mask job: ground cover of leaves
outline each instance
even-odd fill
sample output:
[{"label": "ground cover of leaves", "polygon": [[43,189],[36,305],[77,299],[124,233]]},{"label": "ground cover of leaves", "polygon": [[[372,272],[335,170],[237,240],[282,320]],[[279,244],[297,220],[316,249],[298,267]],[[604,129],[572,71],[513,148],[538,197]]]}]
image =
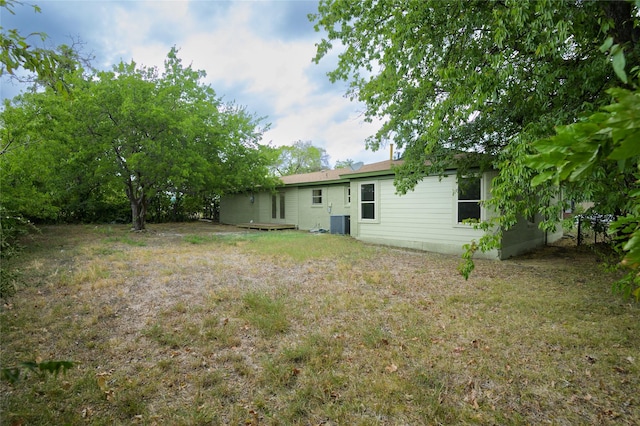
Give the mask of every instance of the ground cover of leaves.
[{"label": "ground cover of leaves", "polygon": [[612,293],[610,285],[617,275],[604,268],[609,262],[586,248],[558,246],[506,261],[480,261],[468,282],[457,274],[458,257],[369,245],[342,236],[299,232],[249,232],[226,226],[201,223],[150,225],[146,233],[134,233],[119,225],[50,226],[28,239],[23,255],[2,266],[18,269],[26,284],[0,308],[2,367],[17,365],[23,361],[72,360],[75,366],[64,375],[42,377],[32,374],[15,383],[0,382],[1,424],[207,424],[264,425],[537,424],[640,424],[640,328],[638,304]]}]

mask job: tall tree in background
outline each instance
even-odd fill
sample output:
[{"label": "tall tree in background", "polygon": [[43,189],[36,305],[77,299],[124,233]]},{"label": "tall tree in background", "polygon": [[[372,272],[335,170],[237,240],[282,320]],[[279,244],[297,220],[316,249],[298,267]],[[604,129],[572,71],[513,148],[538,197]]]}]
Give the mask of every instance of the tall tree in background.
[{"label": "tall tree in background", "polygon": [[153,197],[169,195],[177,202],[185,195],[238,189],[229,187],[228,173],[236,173],[230,166],[236,165],[238,157],[252,156],[250,173],[244,173],[244,184],[264,184],[267,174],[266,162],[259,156],[253,154],[257,148],[260,135],[258,121],[243,109],[222,104],[211,87],[199,83],[206,73],[183,66],[174,47],[168,54],[162,76],[156,68],[139,67],[134,63],[120,64],[110,72],[99,72],[96,81],[90,83],[89,88],[76,95],[74,112],[77,124],[76,137],[84,139],[83,145],[92,151],[97,158],[103,158],[106,174],[119,177],[131,206],[132,222],[135,230],[145,229],[145,219],[149,202]]},{"label": "tall tree in background", "polygon": [[[59,96],[54,89],[24,95],[7,104],[0,117],[2,138],[14,138],[17,148],[0,158],[3,170],[2,185],[18,188],[2,202],[31,217],[46,219],[62,217],[85,221],[107,219],[87,214],[108,207],[117,215],[125,198],[130,206],[133,229],[144,230],[149,203],[153,200],[170,200],[173,206],[183,208],[187,204],[192,211],[199,212],[220,194],[257,186],[268,187],[274,183],[268,172],[274,158],[259,143],[262,131],[259,118],[247,113],[244,108],[221,103],[212,88],[199,82],[205,73],[182,65],[175,48],[168,54],[162,74],[155,68],[140,67],[133,63],[121,63],[112,70],[85,77],[80,70],[66,76],[72,90],[69,97]],[[34,203],[23,195],[33,194]]]},{"label": "tall tree in background", "polygon": [[[311,16],[318,30],[326,30],[327,36],[317,44],[316,62],[327,56],[336,41],[344,46],[337,67],[328,75],[332,81],[345,80],[349,82],[348,95],[365,103],[367,119],[382,118],[384,123],[378,132],[367,139],[367,146],[376,150],[389,139],[404,149],[404,165],[398,169],[395,184],[401,193],[409,190],[427,174],[442,173],[445,167],[455,166],[461,174],[474,168],[499,170],[488,205],[501,215],[483,227],[493,230],[483,240],[468,245],[469,252],[497,247],[501,231],[513,226],[519,217],[539,212],[547,219],[540,224],[546,231],[553,227],[561,206],[552,202],[559,188],[549,181],[539,181],[537,187],[530,184],[538,172],[526,164],[527,155],[534,153],[532,142],[553,135],[554,126],[570,123],[611,102],[606,90],[620,83],[615,74],[640,64],[638,5],[630,1],[599,2],[540,0],[508,0],[497,2],[454,0],[447,1],[373,0],[350,2],[322,0],[316,14]],[[574,197],[597,196],[600,192],[588,188],[588,178],[568,187]],[[608,181],[610,169],[601,169],[600,185]],[[486,156],[459,156],[460,152],[479,152]],[[462,273],[468,274],[471,267],[468,263]]]},{"label": "tall tree in background", "polygon": [[311,141],[304,141],[300,140],[295,142],[290,146],[283,146],[278,148],[279,152],[279,157],[276,163],[275,169],[276,173],[282,176],[295,174],[306,173],[328,169],[329,165],[328,161],[329,157],[324,148],[314,146]]},{"label": "tall tree in background", "polygon": [[335,169],[350,167],[354,165],[355,164],[354,160],[350,159],[345,159],[347,160],[337,160],[335,165]]},{"label": "tall tree in background", "polygon": [[[52,177],[48,169],[42,170],[37,167],[31,168],[47,155],[42,151],[33,151],[27,156],[22,156],[20,162],[9,161],[9,152],[17,147],[15,154],[25,150],[28,144],[35,142],[37,138],[32,138],[28,129],[41,118],[34,114],[38,109],[37,105],[29,111],[12,110],[8,101],[3,106],[3,113],[0,119],[0,188],[2,195],[0,202],[0,257],[6,259],[19,252],[18,237],[35,229],[24,215],[29,214],[50,217],[57,213],[49,194],[43,191],[44,185]],[[9,77],[21,80],[20,71],[25,71],[32,74],[27,79],[32,82],[45,82],[50,87],[61,92],[65,88],[56,71],[71,63],[66,60],[70,57],[77,57],[73,49],[65,46],[61,56],[57,51],[32,46],[33,38],[43,41],[47,38],[44,32],[24,35],[15,29],[8,29],[0,24],[0,77]],[[9,271],[5,268],[0,268],[0,297],[5,297],[15,290],[14,282],[17,276],[13,271]],[[0,0],[0,14],[15,14],[15,8],[23,3],[13,0]],[[36,13],[41,10],[36,6],[31,6]],[[32,180],[34,170],[40,172]],[[19,122],[23,122],[21,126],[13,126]]]}]

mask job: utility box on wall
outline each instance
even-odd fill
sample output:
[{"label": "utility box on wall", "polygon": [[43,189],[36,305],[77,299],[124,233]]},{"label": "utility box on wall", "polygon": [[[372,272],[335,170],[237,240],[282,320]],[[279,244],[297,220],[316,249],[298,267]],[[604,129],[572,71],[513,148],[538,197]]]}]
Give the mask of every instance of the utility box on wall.
[{"label": "utility box on wall", "polygon": [[330,233],[333,234],[350,235],[350,215],[340,215],[338,216],[330,216]]}]

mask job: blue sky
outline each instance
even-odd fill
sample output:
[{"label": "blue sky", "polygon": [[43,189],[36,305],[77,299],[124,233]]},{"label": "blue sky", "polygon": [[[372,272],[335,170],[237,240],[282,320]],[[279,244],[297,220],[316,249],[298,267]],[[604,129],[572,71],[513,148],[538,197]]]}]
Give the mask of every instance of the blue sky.
[{"label": "blue sky", "polygon": [[[315,32],[306,15],[316,11],[317,2],[304,0],[238,1],[190,0],[121,1],[111,0],[38,0],[16,7],[14,16],[2,10],[0,18],[4,30],[16,28],[24,35],[40,31],[48,34],[47,47],[79,40],[84,43],[83,51],[95,55],[93,66],[106,70],[121,61],[128,62],[133,59],[138,64],[162,67],[163,61],[172,45],[178,47],[183,62],[208,73],[205,81],[225,100],[246,106],[248,111],[264,118],[272,127],[264,136],[263,142],[274,146],[289,145],[298,140],[308,141],[327,150],[332,167],[337,160],[350,159],[367,163],[388,159],[388,151],[371,152],[365,149],[365,138],[376,132],[378,124],[364,123],[363,106],[344,97],[346,83],[331,84],[325,74],[336,63],[337,50],[317,65],[311,61],[322,34]],[[2,98],[15,96],[22,89],[2,79]],[[35,14],[29,4],[37,4],[43,12]],[[39,38],[31,38],[32,44],[40,44]]]}]

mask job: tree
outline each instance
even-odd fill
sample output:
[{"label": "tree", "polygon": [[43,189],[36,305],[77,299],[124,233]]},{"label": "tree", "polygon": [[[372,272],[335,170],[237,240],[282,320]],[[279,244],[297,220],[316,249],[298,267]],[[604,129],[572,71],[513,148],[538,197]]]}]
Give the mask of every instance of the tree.
[{"label": "tree", "polygon": [[123,195],[117,181],[113,176],[104,173],[104,166],[97,162],[95,155],[73,136],[76,128],[71,108],[73,100],[58,94],[50,88],[41,92],[27,93],[5,102],[4,109],[0,115],[0,139],[6,144],[10,143],[9,149],[0,158],[0,184],[2,188],[2,206],[12,212],[23,215],[31,220],[72,222],[113,221],[116,217],[122,218]]},{"label": "tree", "polygon": [[[82,57],[77,49],[80,41],[74,41],[72,46],[62,45],[53,50],[33,46],[30,42],[30,38],[37,38],[43,43],[47,37],[45,33],[41,32],[32,33],[26,36],[22,35],[15,29],[6,29],[0,25],[0,77],[8,75],[24,83],[31,83],[34,87],[41,85],[48,87],[59,93],[66,94],[69,88],[65,80],[65,75],[71,74],[79,68],[80,61],[90,66],[91,57]],[[11,0],[0,0],[0,11],[15,14],[15,7],[23,5],[21,1]],[[0,155],[5,154],[16,139],[13,134],[5,132],[0,147]],[[19,76],[15,73],[20,69],[31,72],[30,76]],[[35,13],[40,13],[40,8],[35,5],[31,5]]]},{"label": "tree", "polygon": [[[488,231],[480,241],[470,243],[461,271],[468,276],[473,267],[472,256],[476,250],[487,250],[498,246],[502,232],[515,224],[519,217],[538,212],[546,219],[540,224],[543,229],[552,229],[562,205],[552,202],[559,188],[546,181],[534,187],[531,182],[538,172],[526,164],[527,156],[533,153],[532,142],[553,135],[554,126],[572,122],[610,102],[606,90],[617,84],[611,60],[617,70],[624,69],[619,51],[624,51],[627,67],[637,65],[640,54],[637,4],[630,2],[538,1],[423,1],[369,0],[358,2],[320,1],[318,12],[311,16],[317,30],[326,30],[326,37],[317,44],[316,63],[328,54],[336,41],[344,46],[336,68],[328,74],[332,81],[345,80],[349,82],[348,94],[366,104],[366,119],[380,118],[384,120],[379,132],[367,139],[367,146],[375,150],[391,138],[404,152],[404,164],[397,169],[395,183],[400,194],[410,190],[427,174],[442,174],[446,167],[457,167],[459,175],[494,168],[500,172],[493,184],[492,198],[485,203],[500,215],[479,226]],[[602,53],[600,47],[606,38],[611,38],[608,55]],[[470,152],[486,154],[481,156],[459,155]]]},{"label": "tree", "polygon": [[336,161],[335,168],[336,169],[350,167],[355,163],[354,160],[350,159],[345,159],[347,160],[340,160]]},{"label": "tree", "polygon": [[[124,187],[131,209],[133,229],[144,230],[147,210],[151,198],[166,196],[179,202],[185,194],[229,190],[230,182],[226,177],[239,156],[247,156],[255,150],[260,133],[257,120],[243,110],[223,105],[211,88],[200,83],[205,73],[182,65],[174,47],[168,54],[163,75],[155,68],[138,67],[135,63],[121,63],[109,72],[99,72],[87,89],[76,94],[74,113],[78,124],[75,137],[83,139],[83,146],[92,152],[107,174],[118,177]],[[267,166],[258,158],[254,158],[252,170],[246,170],[244,181],[258,180],[263,184]]]},{"label": "tree", "polygon": [[[2,188],[2,199],[0,203],[0,257],[6,259],[16,254],[19,250],[16,238],[35,229],[28,219],[23,216],[27,213],[50,217],[56,212],[50,201],[50,197],[42,189],[48,169],[24,168],[25,165],[42,156],[40,152],[35,152],[24,161],[18,162],[8,161],[10,147],[23,151],[28,143],[35,142],[37,138],[33,138],[33,124],[43,118],[26,111],[20,111],[12,108],[9,102],[5,102],[0,124],[0,188]],[[28,37],[38,37],[43,42],[47,36],[43,33],[34,33],[25,37],[15,29],[7,30],[0,24],[0,77],[8,75],[17,79],[15,72],[19,69],[27,70],[35,74],[35,81],[41,81],[59,90],[65,87],[58,78],[63,70],[72,65],[75,54],[72,48],[62,47],[61,55],[52,50],[34,47],[28,44]],[[15,289],[16,273],[0,267],[0,299],[10,295]],[[0,13],[4,12],[14,14],[14,7],[23,3],[13,0],[0,0]],[[33,181],[28,178],[34,169],[41,172]],[[41,11],[37,6],[33,6],[35,12]],[[14,144],[18,141],[24,145]]]},{"label": "tree", "polygon": [[279,157],[276,163],[275,172],[281,176],[318,171],[329,168],[328,160],[328,156],[325,149],[313,145],[311,141],[306,141],[298,140],[290,146],[283,146],[279,148]]},{"label": "tree", "polygon": [[220,102],[212,88],[199,82],[205,73],[182,65],[175,48],[169,52],[162,75],[156,68],[141,67],[133,63],[120,63],[110,71],[96,72],[86,77],[79,69],[65,76],[72,90],[69,97],[58,96],[53,88],[20,96],[0,114],[2,137],[18,142],[3,158],[2,184],[16,189],[3,198],[3,204],[32,218],[91,221],[119,219],[123,201],[128,203],[134,230],[144,230],[149,205],[160,206],[160,218],[184,217],[186,212],[200,211],[220,194],[258,185],[268,187],[275,184],[268,171],[273,160],[259,144],[263,129],[259,119],[246,112],[245,108]]},{"label": "tree", "polygon": [[534,186],[551,180],[558,187],[564,183],[593,187],[602,192],[606,192],[610,195],[596,197],[595,212],[613,212],[616,218],[609,229],[616,239],[617,245],[625,254],[622,264],[630,269],[629,274],[615,285],[627,296],[631,295],[640,300],[640,170],[639,166],[640,152],[640,90],[636,87],[633,91],[617,88],[608,90],[615,100],[600,111],[584,119],[572,124],[558,127],[554,136],[533,143],[536,153],[528,158],[528,164],[539,172],[533,181]]}]

